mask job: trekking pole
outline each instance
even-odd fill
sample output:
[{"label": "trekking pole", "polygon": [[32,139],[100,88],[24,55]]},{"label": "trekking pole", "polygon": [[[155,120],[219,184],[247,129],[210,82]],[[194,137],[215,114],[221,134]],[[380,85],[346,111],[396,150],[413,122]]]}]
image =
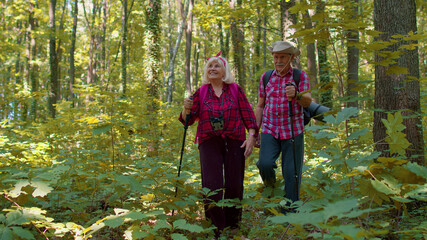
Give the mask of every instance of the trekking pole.
[{"label": "trekking pole", "polygon": [[[295,146],[294,126],[294,125],[292,105],[292,100],[290,100],[288,99],[289,110],[289,114],[291,122],[291,138],[293,153],[294,167],[295,183],[297,200],[299,200],[299,192],[298,188],[299,184],[298,178],[297,167],[297,163],[295,151],[296,151]],[[286,86],[294,86],[290,83],[286,83]]]},{"label": "trekking pole", "polygon": [[[180,160],[178,169],[178,173],[177,177],[179,178],[180,177],[182,162],[184,150],[185,144],[186,134],[188,127],[188,123],[190,116],[190,114],[187,114],[185,119],[184,130],[183,140],[181,150],[180,156]],[[175,198],[177,197],[178,189],[178,185],[176,185],[175,194]],[[174,212],[175,210],[173,208],[172,212],[172,216],[174,216]],[[192,97],[188,97],[191,99],[192,99]]]}]

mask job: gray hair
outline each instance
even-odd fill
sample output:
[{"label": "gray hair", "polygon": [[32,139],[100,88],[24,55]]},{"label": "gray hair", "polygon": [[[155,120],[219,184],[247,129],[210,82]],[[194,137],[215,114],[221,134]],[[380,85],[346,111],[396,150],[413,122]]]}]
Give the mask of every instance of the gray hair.
[{"label": "gray hair", "polygon": [[219,63],[219,64],[225,71],[225,75],[222,80],[224,81],[222,82],[229,84],[234,82],[234,77],[231,72],[231,70],[228,63],[226,59],[221,57],[209,57],[203,69],[202,85],[211,83],[208,81],[207,76],[207,69],[210,63],[214,62],[214,61]]}]

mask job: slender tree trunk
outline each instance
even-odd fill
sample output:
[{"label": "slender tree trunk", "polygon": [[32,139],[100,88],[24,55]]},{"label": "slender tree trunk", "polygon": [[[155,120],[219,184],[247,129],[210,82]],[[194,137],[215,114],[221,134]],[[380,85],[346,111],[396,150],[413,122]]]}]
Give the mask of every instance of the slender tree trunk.
[{"label": "slender tree trunk", "polygon": [[56,44],[56,35],[55,16],[56,0],[50,0],[49,9],[49,53],[50,75],[49,81],[48,100],[48,109],[50,117],[55,118],[56,114],[56,109],[55,104],[57,103],[58,95],[58,88],[57,67]]},{"label": "slender tree trunk", "polygon": [[[58,84],[57,95],[58,95],[57,100],[63,99],[62,98],[61,89],[61,85],[60,81],[61,77],[61,69],[59,64],[62,58],[62,53],[63,53],[61,45],[62,44],[62,40],[59,38],[57,41],[56,51],[56,55],[57,77]],[[59,27],[59,32],[62,33],[64,28],[64,17],[66,10],[66,6],[68,5],[68,1],[66,0],[65,0],[63,5],[61,17]]]},{"label": "slender tree trunk", "polygon": [[[29,70],[29,82],[31,89],[31,93],[34,94],[38,89],[37,79],[37,75],[38,67],[36,63],[33,63],[36,58],[37,51],[36,46],[36,40],[34,34],[35,29],[36,31],[36,26],[33,9],[34,7],[33,3],[30,3],[29,29],[30,36],[29,57],[29,63],[30,61],[28,72]],[[31,120],[35,121],[37,118],[37,102],[36,98],[32,98],[31,100],[30,115]]]},{"label": "slender tree trunk", "polygon": [[[296,28],[290,26],[297,24],[297,15],[295,14],[291,14],[288,9],[294,6],[295,6],[295,0],[281,0],[280,4],[281,10],[281,29],[282,39],[285,40],[290,40],[289,38],[296,32]],[[293,64],[294,67],[301,69],[300,58],[295,58]],[[294,40],[295,44],[298,45],[298,41]]]},{"label": "slender tree trunk", "polygon": [[[174,80],[175,74],[174,75],[175,65],[175,60],[178,53],[178,51],[184,32],[187,27],[187,16],[189,5],[189,0],[187,0],[187,5],[186,3],[185,9],[181,0],[179,0],[178,5],[180,10],[181,18],[181,25],[178,29],[178,32],[176,41],[175,46],[171,53],[169,64],[169,74],[167,82],[167,93],[166,98],[168,103],[172,103],[173,88],[174,84]],[[186,84],[186,91],[188,96],[192,95],[191,89]]]},{"label": "slender tree trunk", "polygon": [[[376,145],[376,150],[380,151],[385,156],[390,156],[389,147],[384,140],[386,136],[386,129],[381,119],[387,119],[387,113],[392,113],[403,110],[405,130],[404,131],[408,140],[411,144],[406,152],[407,157],[423,166],[425,162],[423,134],[422,127],[420,104],[419,59],[417,47],[409,49],[403,46],[417,45],[417,41],[396,39],[395,35],[406,35],[417,32],[416,11],[416,4],[415,0],[374,0],[374,20],[375,30],[383,33],[375,39],[384,42],[400,40],[392,44],[375,56],[375,62],[390,61],[394,62],[390,65],[385,66],[378,64],[375,68],[375,106],[374,119],[373,134]],[[400,54],[399,59],[386,59],[386,53]]]},{"label": "slender tree trunk", "polygon": [[[34,32],[33,34],[34,28],[34,13],[33,9],[34,7],[32,3],[29,4],[28,15],[28,25],[26,33],[27,35],[27,39],[26,60],[26,73],[25,71],[26,84],[27,86],[31,86],[32,68],[32,46],[33,48],[32,42],[34,39]],[[25,106],[23,106],[23,121],[27,121],[28,120],[27,115],[28,117],[28,103],[25,103]]]},{"label": "slender tree trunk", "polygon": [[128,4],[127,0],[122,0],[122,28],[121,49],[121,62],[122,92],[123,96],[127,95],[126,94],[127,88],[127,40],[128,34],[127,23],[128,11],[127,13]]},{"label": "slender tree trunk", "polygon": [[263,45],[263,68],[266,68],[267,64],[267,16],[264,16],[263,27]]},{"label": "slender tree trunk", "polygon": [[[231,30],[234,54],[233,57],[234,62],[234,66],[237,71],[235,75],[236,80],[243,89],[246,90],[246,81],[244,67],[245,67],[244,60],[245,53],[244,44],[244,32],[241,26],[243,23],[243,19],[233,19],[231,25]],[[230,7],[235,10],[237,7],[242,5],[242,0],[233,0],[230,3]]]},{"label": "slender tree trunk", "polygon": [[[332,92],[330,84],[330,77],[328,68],[329,68],[328,60],[327,55],[327,49],[329,32],[326,30],[321,30],[321,34],[320,34],[322,38],[318,40],[318,44],[317,47],[318,51],[319,67],[319,75],[321,86],[320,102],[324,105],[332,109],[333,108],[332,103]],[[316,10],[318,14],[324,15],[325,11],[325,4],[323,1],[319,1],[317,7],[316,5]]]},{"label": "slender tree trunk", "polygon": [[[23,83],[21,75],[22,75],[22,71],[21,54],[19,51],[16,55],[15,68],[15,72],[14,76],[15,80],[15,84],[19,86]],[[21,105],[22,105],[21,101],[19,99],[15,99],[14,101],[13,108],[14,119],[17,120],[21,119],[22,113],[22,109]],[[22,21],[18,21],[16,24],[16,29],[20,31],[22,30]],[[17,45],[21,45],[23,41],[23,37],[21,36],[17,36],[17,40],[16,43]]]},{"label": "slender tree trunk", "polygon": [[[350,98],[356,100],[349,101],[347,105],[349,107],[358,107],[358,99],[357,101],[358,93],[357,89],[358,84],[359,54],[359,49],[355,46],[359,41],[359,32],[356,30],[350,30],[347,34],[347,75],[348,73],[347,82],[347,96]],[[358,6],[359,0],[353,0],[354,2],[350,8],[352,8],[352,15],[353,19],[358,19]]]},{"label": "slender tree trunk", "polygon": [[70,56],[70,71],[69,92],[69,100],[72,101],[72,104],[74,108],[74,96],[73,87],[75,83],[75,56],[76,36],[77,32],[78,14],[78,0],[74,0],[73,13],[73,23],[71,39]]},{"label": "slender tree trunk", "polygon": [[[149,2],[146,11],[146,38],[145,42],[148,56],[149,61],[145,61],[146,71],[145,75],[147,79],[148,84],[147,109],[150,114],[149,120],[149,128],[153,136],[158,135],[158,119],[157,117],[160,106],[160,96],[159,91],[161,82],[160,79],[160,69],[161,71],[160,62],[161,64],[160,55],[161,51],[160,44],[160,36],[161,32],[160,25],[161,0],[149,0]],[[156,137],[148,143],[148,156],[154,156],[157,154],[158,146],[158,139]]]},{"label": "slender tree trunk", "polygon": [[191,60],[192,38],[193,24],[193,11],[192,13],[193,8],[193,4],[194,0],[187,0],[188,4],[188,8],[187,27],[185,31],[186,42],[185,57],[185,76],[186,88],[191,94],[193,91],[192,87]]},{"label": "slender tree trunk", "polygon": [[107,33],[108,23],[110,8],[110,2],[109,0],[105,0],[103,1],[102,14],[102,33],[100,42],[101,46],[101,57],[100,61],[101,67],[100,76],[100,80],[103,85],[107,86],[108,84],[107,75],[108,77],[107,61],[108,57],[107,56]]},{"label": "slender tree trunk", "polygon": [[86,80],[86,84],[88,85],[92,84],[95,80],[96,67],[95,58],[95,46],[96,42],[95,35],[95,26],[94,28],[98,6],[98,2],[95,0],[92,3],[92,11],[91,20],[88,18],[85,6],[85,4],[82,4],[86,21],[86,24],[88,29],[89,41],[88,62],[88,66]]},{"label": "slender tree trunk", "polygon": [[291,14],[288,9],[294,6],[295,6],[295,0],[282,0],[280,1],[281,13],[281,30],[282,38],[283,40],[287,40],[287,38],[295,33],[295,28],[291,28],[291,25],[296,24],[297,20],[297,15],[295,14]]},{"label": "slender tree trunk", "polygon": [[[262,42],[262,17],[258,8],[257,10],[257,16],[258,14],[257,21],[257,25],[255,39],[255,49],[254,49],[256,61],[255,62],[254,73],[258,72],[260,69],[261,52],[261,48],[259,44],[260,43]],[[255,77],[254,80],[254,81],[258,82],[259,80],[259,79]]]},{"label": "slender tree trunk", "polygon": [[193,84],[193,86],[198,86],[199,80],[199,66],[198,62],[199,58],[199,43],[197,43],[196,45],[195,43],[194,56],[194,72],[195,78]]},{"label": "slender tree trunk", "polygon": [[[313,88],[318,84],[317,73],[317,67],[316,52],[315,41],[306,43],[307,59],[307,71],[306,69],[309,79],[311,89],[312,88]],[[305,11],[304,14],[305,23],[305,28],[308,30],[313,28],[313,24],[311,18],[311,17],[308,11]],[[316,94],[312,92],[312,96],[317,103],[317,94]]]}]

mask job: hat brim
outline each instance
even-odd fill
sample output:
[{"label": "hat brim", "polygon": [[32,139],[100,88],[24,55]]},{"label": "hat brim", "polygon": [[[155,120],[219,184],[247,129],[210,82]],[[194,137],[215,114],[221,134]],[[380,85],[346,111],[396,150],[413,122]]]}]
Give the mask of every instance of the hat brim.
[{"label": "hat brim", "polygon": [[294,47],[289,48],[281,50],[273,50],[273,47],[267,47],[267,49],[272,53],[270,54],[277,53],[286,53],[290,54],[295,55],[295,57],[299,56],[300,54],[300,50]]}]

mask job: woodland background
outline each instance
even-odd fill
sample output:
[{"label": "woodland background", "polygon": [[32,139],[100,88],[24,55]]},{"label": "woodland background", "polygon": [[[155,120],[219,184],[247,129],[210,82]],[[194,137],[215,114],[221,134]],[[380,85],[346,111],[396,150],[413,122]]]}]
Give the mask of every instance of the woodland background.
[{"label": "woodland background", "polygon": [[[315,100],[333,109],[323,123],[312,121],[305,131],[306,155],[299,212],[295,214],[268,216],[263,211],[283,204],[283,190],[275,189],[275,198],[267,199],[255,163],[258,157],[258,149],[247,159],[244,200],[219,202],[220,206],[241,205],[244,210],[240,236],[256,239],[424,239],[427,235],[426,205],[427,193],[425,158],[427,93],[426,2],[422,0],[282,0],[278,1],[158,0],[137,1],[133,0],[1,0],[0,5],[0,160],[0,185],[3,192],[0,203],[0,239],[205,239],[212,235],[212,227],[203,219],[202,198],[210,191],[201,189],[197,147],[194,143],[195,125],[189,128],[184,143],[183,126],[177,120],[184,99],[200,86],[202,69],[207,57],[215,55],[219,50],[229,61],[237,81],[244,89],[250,102],[255,106],[260,75],[266,70],[273,68],[272,59],[266,47],[275,41],[285,39],[295,42],[303,53],[293,65],[308,72]],[[181,176],[177,175],[182,143],[185,147]]]}]

